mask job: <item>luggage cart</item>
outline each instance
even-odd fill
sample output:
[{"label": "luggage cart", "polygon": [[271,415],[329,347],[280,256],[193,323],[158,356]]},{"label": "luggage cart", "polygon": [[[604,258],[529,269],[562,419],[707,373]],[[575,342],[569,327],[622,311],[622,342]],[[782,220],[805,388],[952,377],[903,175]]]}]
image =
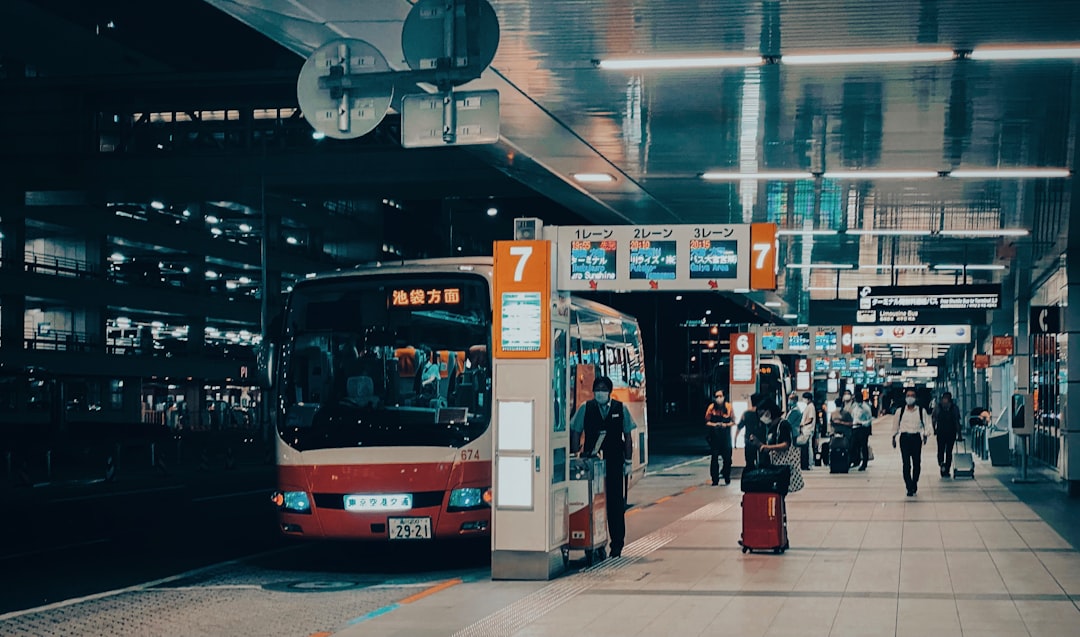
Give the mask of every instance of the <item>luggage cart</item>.
[{"label": "luggage cart", "polygon": [[569,550],[584,550],[587,567],[598,561],[606,559],[606,545],[609,540],[606,515],[605,478],[605,463],[603,459],[593,457],[571,458],[568,495],[569,523],[569,542],[563,552],[564,562],[569,562]]}]

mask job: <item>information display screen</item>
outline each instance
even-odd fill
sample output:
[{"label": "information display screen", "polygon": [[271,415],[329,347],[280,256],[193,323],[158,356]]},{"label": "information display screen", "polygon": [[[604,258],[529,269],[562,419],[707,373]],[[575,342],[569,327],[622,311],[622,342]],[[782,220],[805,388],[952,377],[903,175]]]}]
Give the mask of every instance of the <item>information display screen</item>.
[{"label": "information display screen", "polygon": [[570,280],[615,280],[617,273],[617,241],[613,240],[590,241],[586,240],[576,240],[571,242],[570,257]]},{"label": "information display screen", "polygon": [[677,254],[677,242],[664,240],[631,240],[629,246],[629,276],[631,280],[637,279],[652,280],[674,280],[676,276]]},{"label": "information display screen", "polygon": [[819,330],[815,332],[814,350],[819,351],[832,351],[836,349],[837,345],[837,335],[835,331],[831,330]]},{"label": "information display screen", "polygon": [[863,359],[859,357],[849,359],[848,365],[849,369],[858,371],[864,369],[864,363]]},{"label": "information display screen", "polygon": [[834,370],[846,371],[848,369],[847,362],[844,358],[834,358],[831,362],[831,368]]},{"label": "information display screen", "polygon": [[788,341],[788,348],[791,350],[810,350],[810,331],[796,331],[798,330],[789,332]]},{"label": "information display screen", "polygon": [[817,372],[828,371],[829,367],[829,359],[824,357],[818,357],[814,359],[814,371]]},{"label": "information display screen", "polygon": [[690,241],[689,260],[689,275],[691,279],[733,279],[737,277],[738,265],[738,242],[733,240],[694,239]]},{"label": "information display screen", "polygon": [[765,330],[762,334],[760,348],[765,351],[774,351],[783,349],[784,345],[784,335],[783,330]]}]

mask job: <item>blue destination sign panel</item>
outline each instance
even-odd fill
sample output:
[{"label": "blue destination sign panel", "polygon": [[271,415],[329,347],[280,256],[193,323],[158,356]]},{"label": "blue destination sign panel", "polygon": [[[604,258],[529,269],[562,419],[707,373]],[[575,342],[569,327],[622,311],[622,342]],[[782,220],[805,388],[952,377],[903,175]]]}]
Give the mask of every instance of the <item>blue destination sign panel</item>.
[{"label": "blue destination sign panel", "polygon": [[738,273],[738,241],[702,239],[695,239],[690,242],[689,256],[690,260],[690,279],[707,279],[711,278],[724,279],[736,278]]},{"label": "blue destination sign panel", "polygon": [[752,272],[758,272],[767,263],[771,271],[775,269],[775,237],[752,246],[750,224],[709,225],[674,224],[666,226],[583,226],[557,227],[557,287],[561,290],[597,290],[618,291],[641,290],[692,291],[749,291]]},{"label": "blue destination sign panel", "polygon": [[676,279],[677,251],[677,245],[675,241],[663,240],[657,241],[647,240],[630,240],[630,250],[629,263],[631,279],[662,280],[672,280]]},{"label": "blue destination sign panel", "polygon": [[587,240],[576,240],[571,242],[569,265],[569,275],[572,280],[583,281],[598,280],[596,281],[615,280],[616,276],[617,250],[617,242],[610,240],[591,241]]}]

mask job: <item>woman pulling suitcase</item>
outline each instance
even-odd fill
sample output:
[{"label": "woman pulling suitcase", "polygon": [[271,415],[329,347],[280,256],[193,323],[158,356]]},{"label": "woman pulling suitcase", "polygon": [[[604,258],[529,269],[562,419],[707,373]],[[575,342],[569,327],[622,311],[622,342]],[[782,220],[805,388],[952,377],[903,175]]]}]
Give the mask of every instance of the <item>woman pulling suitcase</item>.
[{"label": "woman pulling suitcase", "polygon": [[768,452],[772,466],[748,472],[743,477],[743,531],[740,543],[744,552],[756,550],[771,550],[780,554],[789,547],[786,523],[785,497],[787,493],[802,490],[804,483],[800,468],[800,455],[798,449],[793,443],[790,425],[782,419],[779,407],[772,402],[760,404],[757,409],[761,424],[766,432],[766,439],[759,452]]}]

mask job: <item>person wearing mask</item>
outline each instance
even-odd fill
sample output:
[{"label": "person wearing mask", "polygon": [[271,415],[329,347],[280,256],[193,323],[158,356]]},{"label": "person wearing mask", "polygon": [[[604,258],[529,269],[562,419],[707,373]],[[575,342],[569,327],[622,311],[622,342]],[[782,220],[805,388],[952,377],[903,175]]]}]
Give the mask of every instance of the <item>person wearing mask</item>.
[{"label": "person wearing mask", "polygon": [[756,411],[760,423],[765,435],[760,450],[769,454],[770,465],[788,465],[790,469],[790,479],[788,492],[792,493],[802,489],[804,484],[800,469],[799,455],[795,447],[790,425],[781,416],[780,407],[771,401],[764,401],[758,406]]},{"label": "person wearing mask", "polygon": [[759,448],[765,438],[765,433],[755,410],[762,397],[760,393],[753,393],[750,398],[750,407],[744,411],[738,424],[737,431],[744,431],[744,449],[745,465],[744,472],[756,469],[759,465],[764,466],[765,462],[759,463]]},{"label": "person wearing mask", "polygon": [[852,417],[852,454],[851,467],[858,465],[858,471],[865,471],[869,460],[869,439],[873,417],[869,405],[864,402],[862,392],[858,392],[854,396],[853,402],[849,404],[848,410]]},{"label": "person wearing mask", "polygon": [[592,453],[602,432],[604,436],[600,449],[606,465],[605,485],[606,508],[610,545],[610,557],[619,557],[625,541],[625,499],[624,478],[632,469],[633,445],[631,431],[637,427],[629,413],[620,401],[611,399],[613,384],[610,378],[598,375],[593,382],[593,397],[578,408],[570,422],[570,453]]},{"label": "person wearing mask", "polygon": [[933,428],[937,443],[937,459],[941,476],[948,477],[951,469],[953,452],[953,448],[960,432],[961,416],[959,409],[953,401],[951,392],[944,392],[939,402],[932,413]]},{"label": "person wearing mask", "polygon": [[897,447],[898,439],[902,458],[903,472],[908,497],[914,496],[917,492],[921,468],[921,449],[927,440],[930,427],[930,417],[921,406],[916,405],[916,389],[908,388],[905,393],[904,405],[897,410],[892,438],[893,448]]},{"label": "person wearing mask", "polygon": [[[723,477],[725,485],[730,485],[732,446],[731,428],[734,424],[732,405],[726,401],[724,390],[717,390],[714,394],[714,400],[708,407],[705,414],[706,438],[710,448],[710,474],[713,486],[719,485],[719,477]],[[723,459],[723,468],[720,468],[719,459]]]},{"label": "person wearing mask", "polygon": [[802,396],[801,417],[799,424],[799,433],[795,443],[800,449],[800,463],[803,470],[811,470],[813,465],[812,456],[817,420],[817,412],[812,392],[804,392]]}]

